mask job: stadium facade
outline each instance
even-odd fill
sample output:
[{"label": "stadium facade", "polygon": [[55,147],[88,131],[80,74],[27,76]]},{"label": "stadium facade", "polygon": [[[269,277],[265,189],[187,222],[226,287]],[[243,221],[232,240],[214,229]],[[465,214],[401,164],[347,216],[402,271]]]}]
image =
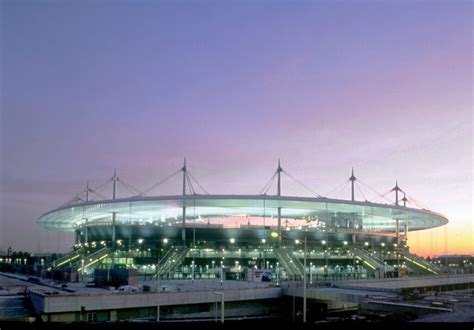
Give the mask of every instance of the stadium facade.
[{"label": "stadium facade", "polygon": [[[409,252],[408,232],[434,228],[447,224],[447,218],[430,210],[406,207],[407,195],[396,185],[392,190],[395,194],[395,204],[385,204],[354,200],[354,190],[358,182],[353,172],[347,181],[351,186],[351,200],[332,199],[320,196],[308,197],[282,196],[281,191],[281,174],[289,174],[281,168],[280,164],[260,195],[230,195],[196,194],[193,185],[198,185],[205,191],[183,164],[182,168],[157,184],[182,173],[183,194],[171,196],[149,196],[136,190],[114,175],[109,181],[112,186],[112,198],[106,198],[96,189],[87,188],[70,203],[42,215],[38,220],[39,225],[47,229],[76,233],[76,241],[72,251],[46,266],[48,271],[65,269],[77,275],[76,279],[86,278],[96,269],[128,268],[137,269],[139,276],[151,278],[186,279],[215,279],[258,280],[278,282],[291,279],[300,279],[306,275],[310,282],[331,279],[398,277],[413,274],[440,274],[442,269]],[[117,188],[120,183],[134,195],[126,198],[117,198]],[[275,180],[278,192],[274,195],[266,194]]]}]

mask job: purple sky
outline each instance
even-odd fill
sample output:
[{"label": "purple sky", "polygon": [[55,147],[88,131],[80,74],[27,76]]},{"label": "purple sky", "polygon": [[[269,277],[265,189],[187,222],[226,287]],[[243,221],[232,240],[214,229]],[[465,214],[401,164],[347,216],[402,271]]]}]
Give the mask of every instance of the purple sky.
[{"label": "purple sky", "polygon": [[[41,214],[64,203],[85,186],[86,179],[96,185],[112,175],[115,166],[123,179],[142,189],[178,168],[186,155],[190,170],[211,193],[258,193],[271,176],[279,156],[285,169],[323,195],[346,180],[353,165],[359,178],[381,192],[391,189],[396,178],[405,190],[428,207],[449,216],[450,252],[474,252],[474,227],[472,219],[473,156],[472,151],[472,1],[227,1],[1,1],[1,147],[0,250],[64,251],[71,245],[71,236],[40,230],[35,221]],[[430,242],[419,243],[420,250],[430,244],[443,253],[441,228]],[[288,195],[305,193],[289,182],[284,182],[283,192]],[[179,193],[177,180],[155,194]]]}]

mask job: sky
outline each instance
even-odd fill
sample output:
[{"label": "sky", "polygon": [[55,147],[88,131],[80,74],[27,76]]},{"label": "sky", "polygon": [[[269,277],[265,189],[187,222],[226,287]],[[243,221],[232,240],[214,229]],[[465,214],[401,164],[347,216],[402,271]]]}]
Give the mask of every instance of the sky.
[{"label": "sky", "polygon": [[[473,190],[473,124],[472,1],[203,1],[109,1],[59,1],[1,0],[0,143],[1,188],[0,205],[0,250],[60,252],[70,249],[73,235],[43,230],[35,223],[40,215],[67,202],[90,181],[92,187],[111,177],[115,168],[122,179],[142,190],[180,167],[185,156],[190,170],[210,193],[258,194],[273,173],[280,157],[284,169],[322,195],[350,199],[350,190],[333,191],[349,177],[352,166],[359,179],[379,192],[387,192],[397,179],[401,188],[427,208],[446,215],[450,221],[447,227],[409,235],[411,250],[419,254],[474,253]],[[289,181],[283,181],[283,195],[305,195],[304,191]],[[154,193],[172,194],[180,192],[179,179]],[[377,195],[368,190],[355,198],[377,201]]]}]

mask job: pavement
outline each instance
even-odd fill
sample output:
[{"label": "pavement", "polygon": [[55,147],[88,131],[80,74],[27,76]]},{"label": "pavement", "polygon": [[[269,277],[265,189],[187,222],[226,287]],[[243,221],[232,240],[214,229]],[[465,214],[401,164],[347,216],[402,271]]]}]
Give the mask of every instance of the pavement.
[{"label": "pavement", "polygon": [[453,310],[452,312],[426,315],[420,317],[412,322],[417,323],[439,323],[443,322],[456,323],[474,323],[474,290],[465,290],[449,291],[440,293],[435,297],[428,297],[423,300],[430,301],[447,306]]},{"label": "pavement", "polygon": [[9,278],[4,276],[0,276],[0,321],[13,320],[24,320],[34,315],[28,305],[28,299],[24,296],[25,288],[30,288],[35,285],[16,279]]}]

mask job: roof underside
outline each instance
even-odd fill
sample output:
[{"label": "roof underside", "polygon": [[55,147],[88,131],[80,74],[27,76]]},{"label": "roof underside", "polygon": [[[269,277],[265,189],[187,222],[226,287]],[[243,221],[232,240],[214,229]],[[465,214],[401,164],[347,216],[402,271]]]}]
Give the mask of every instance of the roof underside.
[{"label": "roof underside", "polygon": [[442,215],[426,210],[421,210],[392,205],[319,198],[255,195],[187,195],[183,196],[168,196],[131,198],[89,202],[62,207],[49,212],[43,215],[37,221],[43,228],[66,231],[73,231],[86,222],[90,225],[110,224],[112,218],[112,214],[116,212],[116,224],[147,224],[160,223],[177,224],[178,220],[182,220],[182,208],[186,206],[186,220],[221,219],[242,218],[259,223],[264,217],[269,225],[276,218],[280,207],[282,219],[303,220],[308,226],[338,227],[348,223],[362,227],[366,230],[377,232],[391,232],[395,231],[397,219],[401,228],[406,223],[409,231],[432,228],[446,224],[448,220]]}]

